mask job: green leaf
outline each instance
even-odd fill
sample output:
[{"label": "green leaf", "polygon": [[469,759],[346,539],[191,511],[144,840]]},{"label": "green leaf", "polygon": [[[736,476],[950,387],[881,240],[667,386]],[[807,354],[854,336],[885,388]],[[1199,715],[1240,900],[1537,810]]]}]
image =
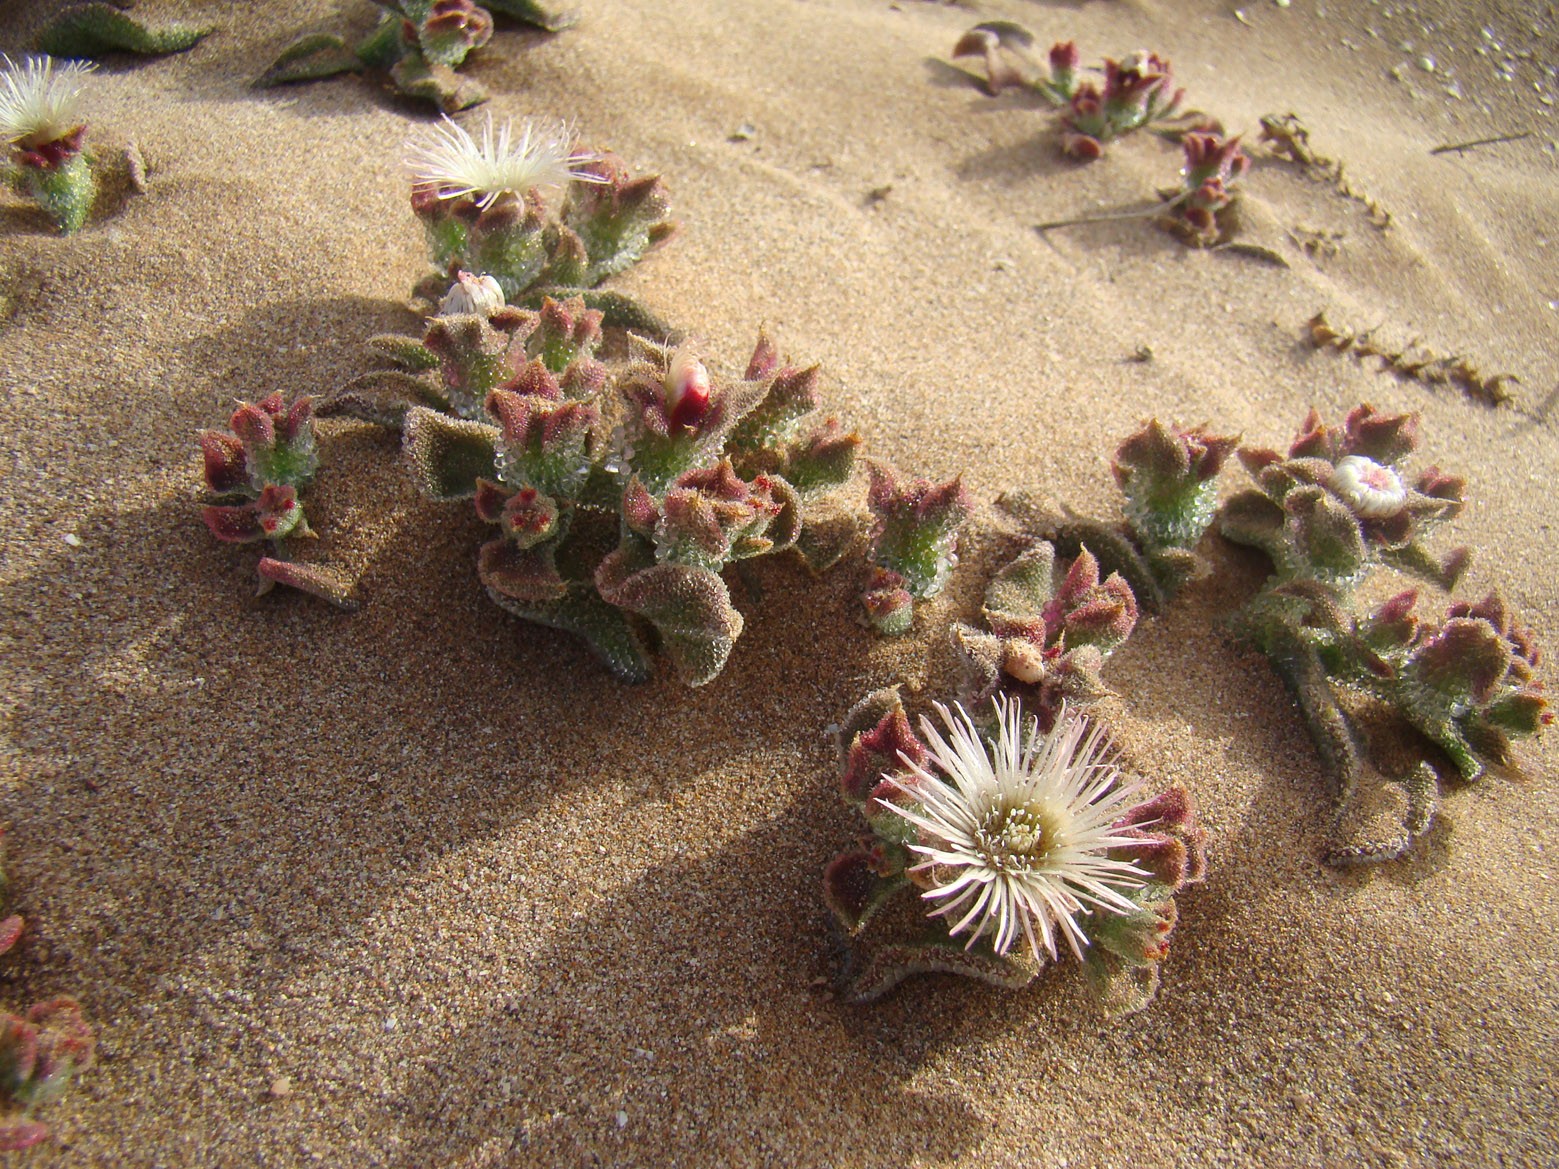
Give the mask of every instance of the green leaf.
[{"label": "green leaf", "polygon": [[445,113],[455,113],[486,101],[489,95],[486,89],[474,80],[462,77],[448,66],[428,61],[415,52],[408,52],[390,68],[391,79],[401,93],[412,98],[429,102]]},{"label": "green leaf", "polygon": [[743,626],[742,616],[731,606],[729,593],[721,576],[705,569],[672,563],[655,564],[633,572],[631,558],[619,551],[605,559],[596,573],[596,583],[604,600],[646,618],[656,629],[663,647],[685,684],[699,687],[719,675]]},{"label": "green leaf", "polygon": [[361,65],[357,57],[340,37],[322,33],[305,36],[289,45],[253,84],[259,88],[319,79],[360,69]]},{"label": "green leaf", "polygon": [[406,450],[422,489],[432,499],[442,501],[469,498],[475,494],[478,479],[496,480],[495,449],[500,433],[497,428],[483,423],[452,418],[433,410],[418,406],[407,411],[403,428]]},{"label": "green leaf", "polygon": [[381,334],[368,339],[367,346],[370,351],[393,362],[400,368],[414,372],[430,370],[438,367],[438,358],[417,338],[394,334]]},{"label": "green leaf", "polygon": [[70,5],[45,27],[37,41],[37,48],[47,54],[63,57],[95,57],[112,52],[127,52],[156,56],[186,51],[212,32],[215,26],[199,26],[181,23],[170,23],[157,28],[152,28],[107,3],[91,2]]},{"label": "green leaf", "polygon": [[558,8],[532,0],[485,0],[484,6],[493,11],[549,32],[558,32],[578,22],[579,14],[576,10]]},{"label": "green leaf", "polygon": [[407,410],[414,406],[425,406],[443,412],[449,410],[449,405],[428,381],[398,370],[376,370],[360,376],[325,397],[316,408],[316,415],[322,417],[337,416],[355,418],[393,429],[402,427]]},{"label": "green leaf", "polygon": [[593,652],[619,680],[628,683],[644,683],[652,677],[651,662],[623,610],[606,603],[591,585],[572,582],[562,598],[540,603],[517,600],[489,585],[489,595],[496,604],[520,618],[573,634],[584,640]]}]

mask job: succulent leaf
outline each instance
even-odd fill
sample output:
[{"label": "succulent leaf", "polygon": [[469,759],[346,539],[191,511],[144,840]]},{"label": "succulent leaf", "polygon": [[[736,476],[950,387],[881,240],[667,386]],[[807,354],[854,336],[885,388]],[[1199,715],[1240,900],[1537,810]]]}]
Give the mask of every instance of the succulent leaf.
[{"label": "succulent leaf", "polygon": [[52,56],[72,58],[91,58],[114,52],[126,52],[154,56],[171,54],[188,50],[213,31],[215,26],[203,26],[176,22],[154,27],[102,0],[68,5],[44,27],[37,40],[38,50]]},{"label": "succulent leaf", "polygon": [[501,433],[498,428],[482,423],[454,418],[418,405],[407,410],[403,430],[406,453],[420,487],[433,500],[444,501],[473,497],[480,479],[496,480],[498,476],[496,462],[497,448]]},{"label": "succulent leaf", "polygon": [[364,63],[340,36],[331,34],[317,33],[303,36],[289,45],[253,83],[257,89],[321,79],[344,73],[360,71]]}]

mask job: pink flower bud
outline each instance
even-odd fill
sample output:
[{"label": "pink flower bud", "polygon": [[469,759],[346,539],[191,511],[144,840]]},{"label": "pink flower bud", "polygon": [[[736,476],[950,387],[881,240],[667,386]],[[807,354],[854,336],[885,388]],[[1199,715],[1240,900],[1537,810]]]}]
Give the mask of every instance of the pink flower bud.
[{"label": "pink flower bud", "polygon": [[685,344],[672,355],[664,381],[666,415],[672,427],[694,428],[703,420],[709,408],[711,388],[707,369],[694,355],[690,347]]}]

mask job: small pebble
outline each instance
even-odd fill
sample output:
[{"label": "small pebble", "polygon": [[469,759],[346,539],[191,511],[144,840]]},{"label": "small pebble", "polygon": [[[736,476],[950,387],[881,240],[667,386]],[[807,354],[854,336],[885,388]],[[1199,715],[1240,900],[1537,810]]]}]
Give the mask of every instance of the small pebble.
[{"label": "small pebble", "polygon": [[70,533],[63,536],[63,540],[69,547],[78,548],[83,546],[83,542],[79,536],[73,533]]},{"label": "small pebble", "polygon": [[1418,57],[1417,62],[1418,68],[1427,73],[1434,73],[1436,69],[1436,60],[1431,56],[1426,54]]},{"label": "small pebble", "polygon": [[291,1095],[293,1088],[292,1080],[286,1076],[279,1076],[271,1081],[268,1091],[270,1096],[274,1099],[283,1099]]},{"label": "small pebble", "polygon": [[622,1110],[615,1111],[614,1119],[617,1129],[623,1129],[627,1126],[629,1118],[626,1112]]}]

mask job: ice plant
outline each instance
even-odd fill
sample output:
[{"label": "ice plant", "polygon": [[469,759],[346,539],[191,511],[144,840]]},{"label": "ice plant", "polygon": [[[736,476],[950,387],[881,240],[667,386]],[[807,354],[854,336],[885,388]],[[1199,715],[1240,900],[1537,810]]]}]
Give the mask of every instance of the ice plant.
[{"label": "ice plant", "polygon": [[1076,87],[1062,116],[1062,152],[1084,161],[1101,157],[1105,144],[1129,132],[1151,126],[1173,117],[1183,101],[1184,91],[1175,86],[1168,61],[1144,49],[1120,61],[1104,59],[1104,83],[1102,87],[1089,80]]},{"label": "ice plant", "polygon": [[[1226,501],[1219,528],[1228,539],[1262,550],[1273,570],[1264,588],[1232,619],[1235,630],[1266,654],[1294,697],[1331,782],[1339,819],[1348,811],[1365,767],[1364,736],[1340,700],[1342,690],[1362,691],[1383,702],[1447,754],[1462,780],[1478,779],[1488,763],[1508,763],[1511,739],[1535,734],[1553,718],[1534,671],[1539,659],[1531,638],[1495,594],[1476,604],[1454,603],[1440,624],[1421,623],[1413,614],[1417,591],[1401,592],[1371,612],[1360,609],[1355,591],[1377,565],[1393,568],[1450,591],[1467,569],[1470,553],[1462,547],[1437,560],[1421,541],[1434,526],[1457,514],[1463,506],[1464,482],[1434,466],[1409,479],[1402,465],[1420,444],[1418,416],[1382,414],[1366,404],[1351,412],[1341,427],[1326,426],[1313,410],[1286,452],[1244,448],[1238,454],[1258,486]],[[1431,825],[1438,798],[1436,777],[1426,761],[1397,779],[1408,793],[1402,832],[1388,839],[1332,847],[1330,858],[1339,864],[1401,857]]]},{"label": "ice plant", "polygon": [[1217,478],[1239,438],[1218,434],[1204,426],[1182,427],[1150,419],[1118,444],[1110,468],[1125,498],[1121,520],[1110,522],[1079,515],[1063,505],[1023,491],[1005,493],[998,501],[1032,537],[1052,543],[1061,556],[1075,556],[1085,546],[1105,573],[1122,577],[1143,611],[1159,612],[1196,571],[1194,549],[1212,522],[1217,509]]},{"label": "ice plant", "polygon": [[322,405],[325,413],[343,413],[399,428],[420,486],[434,500],[472,499],[478,516],[497,529],[477,553],[477,574],[495,602],[517,616],[576,634],[624,681],[647,680],[657,646],[688,685],[706,684],[720,673],[744,625],[722,574],[732,563],[795,548],[813,568],[824,568],[842,553],[855,529],[829,513],[829,491],[849,478],[859,440],[831,419],[816,422],[818,370],[785,365],[762,334],[741,378],[722,377],[689,345],[666,347],[630,334],[631,360],[599,360],[604,317],[578,296],[524,310],[469,293],[471,313],[450,312],[432,319],[423,339],[379,338],[373,347],[401,367],[360,377]]},{"label": "ice plant", "polygon": [[[490,114],[477,136],[447,118],[412,139],[405,159],[412,180],[411,207],[423,225],[435,270],[417,290],[436,304],[460,270],[493,279],[510,302],[537,304],[541,294],[597,296],[592,290],[608,277],[624,270],[672,234],[667,193],[658,176],[632,178],[616,158],[575,149],[566,128],[535,121],[495,123]],[[629,315],[621,323],[643,325],[622,297],[605,297],[602,306]],[[564,191],[556,217],[551,213],[545,191]]]},{"label": "ice plant", "polygon": [[1034,56],[1035,36],[1021,25],[1000,21],[981,24],[966,32],[953,49],[953,57],[980,56],[984,62],[987,87],[994,95],[1009,87],[1030,88],[1061,111],[1061,149],[1067,155],[1085,161],[1100,158],[1107,143],[1134,130],[1150,129],[1179,137],[1185,130],[1184,122],[1175,123],[1185,92],[1175,85],[1168,61],[1152,52],[1141,50],[1120,61],[1105,58],[1095,78],[1079,75],[1080,53],[1073,42],[1058,42],[1051,49],[1046,63]]},{"label": "ice plant", "polygon": [[1238,137],[1228,138],[1220,132],[1196,131],[1185,134],[1182,143],[1186,161],[1181,173],[1181,186],[1158,192],[1167,202],[1159,221],[1162,226],[1190,245],[1204,247],[1224,242],[1234,234],[1232,219],[1239,181],[1250,164]]},{"label": "ice plant", "polygon": [[229,431],[203,430],[199,435],[205,483],[216,502],[202,508],[202,518],[213,535],[224,543],[265,544],[267,551],[258,564],[261,594],[280,583],[309,592],[344,608],[354,607],[349,588],[330,571],[293,560],[290,541],[314,536],[305,516],[300,493],[312,482],[319,464],[313,421],[313,399],[305,396],[289,404],[278,391],[254,403],[240,402],[230,420]]},{"label": "ice plant", "polygon": [[919,829],[919,840],[907,846],[922,858],[908,873],[930,885],[922,896],[936,905],[930,915],[947,918],[949,935],[968,934],[967,948],[987,937],[995,954],[1005,955],[1015,942],[1025,942],[1036,962],[1056,957],[1058,935],[1080,960],[1088,942],[1077,920],[1084,913],[1132,913],[1135,907],[1122,890],[1141,887],[1144,872],[1128,861],[1110,857],[1110,849],[1131,847],[1134,839],[1113,833],[1116,816],[1139,789],[1118,784],[1119,770],[1107,761],[1108,743],[1098,725],[1064,712],[1050,734],[1039,735],[1037,720],[1025,720],[1019,703],[997,699],[997,740],[989,747],[966,712],[936,704],[949,736],[922,718],[921,730],[930,747],[926,764],[911,764],[909,778],[889,780],[911,803],[879,799],[882,808]]},{"label": "ice plant", "polygon": [[[57,1099],[68,1087],[74,1076],[92,1065],[96,1040],[74,999],[60,998],[37,1004],[20,1016],[0,1009],[0,1105],[13,1110],[0,1116],[0,1152],[27,1149],[47,1139],[49,1126],[32,1118],[32,1109]],[[0,955],[12,949],[19,939],[25,925],[20,915],[11,914],[0,921]],[[8,907],[6,874],[0,869],[0,914]]]},{"label": "ice plant", "polygon": [[336,34],[309,34],[290,44],[255,84],[266,86],[313,80],[347,72],[384,71],[402,95],[431,103],[447,113],[467,108],[487,99],[486,89],[456,72],[472,51],[482,48],[492,37],[494,11],[548,31],[559,31],[572,23],[572,18],[537,0],[486,0],[485,7],[468,0],[374,0],[381,13],[378,25],[354,46]]},{"label": "ice plant", "polygon": [[914,601],[939,595],[957,561],[957,535],[972,513],[974,503],[958,477],[941,485],[924,478],[906,478],[885,462],[873,460],[866,463],[871,480],[867,502],[874,519],[868,555],[872,571],[862,598],[868,622],[882,634],[897,635],[907,632],[912,624]]},{"label": "ice plant", "polygon": [[997,695],[1008,696],[1038,718],[1041,729],[1049,730],[1059,717],[1065,703],[1088,705],[1109,692],[1099,674],[1106,658],[1130,636],[1138,619],[1138,604],[1131,588],[1117,572],[1102,580],[1098,561],[1085,545],[1064,571],[1057,571],[1054,545],[1042,540],[1001,569],[988,587],[982,614],[989,633],[965,624],[954,625],[951,638],[965,666],[965,697],[971,708],[983,708]]},{"label": "ice plant", "polygon": [[[825,874],[825,898],[853,942],[844,977],[847,993],[856,1000],[875,998],[912,973],[935,971],[959,972],[1011,987],[1024,984],[1064,946],[1082,961],[1113,1014],[1139,1009],[1151,998],[1175,919],[1173,894],[1204,876],[1203,837],[1187,792],[1178,786],[1147,802],[1135,802],[1141,786],[1123,782],[1102,728],[1066,711],[1048,733],[1011,698],[994,700],[990,725],[937,704],[947,735],[923,717],[917,738],[894,689],[874,693],[851,711],[840,734],[841,792],[866,818],[872,834],[831,862]],[[901,912],[878,939],[862,935],[870,921],[888,922],[890,901],[914,888],[927,912],[917,920]]]},{"label": "ice plant", "polygon": [[0,135],[6,150],[4,166],[10,181],[20,193],[36,202],[63,234],[77,231],[83,226],[95,199],[97,185],[84,145],[87,126],[77,110],[85,76],[95,67],[92,63],[72,62],[61,64],[46,56],[28,57],[19,62],[0,55]]}]

